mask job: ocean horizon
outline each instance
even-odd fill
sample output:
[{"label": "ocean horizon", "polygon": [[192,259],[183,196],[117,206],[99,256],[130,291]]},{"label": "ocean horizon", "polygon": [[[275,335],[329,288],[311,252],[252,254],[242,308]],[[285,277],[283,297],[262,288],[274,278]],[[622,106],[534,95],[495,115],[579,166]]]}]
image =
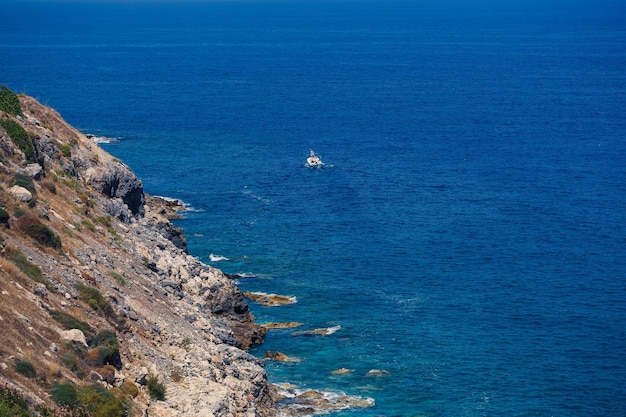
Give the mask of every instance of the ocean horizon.
[{"label": "ocean horizon", "polygon": [[[131,167],[142,180],[146,193],[182,200],[189,210],[175,224],[184,228],[190,254],[234,276],[241,290],[290,296],[296,302],[273,308],[249,302],[257,323],[300,321],[299,328],[270,330],[263,345],[250,350],[258,358],[276,350],[299,360],[286,363],[266,361],[270,382],[371,399],[372,407],[334,411],[333,416],[624,416],[626,406],[626,5],[614,1],[460,2],[356,0],[135,2],[43,1],[2,1],[3,18],[0,27],[0,85],[38,98]],[[311,148],[326,164],[313,170],[305,165]],[[324,335],[293,334],[325,328]]]}]

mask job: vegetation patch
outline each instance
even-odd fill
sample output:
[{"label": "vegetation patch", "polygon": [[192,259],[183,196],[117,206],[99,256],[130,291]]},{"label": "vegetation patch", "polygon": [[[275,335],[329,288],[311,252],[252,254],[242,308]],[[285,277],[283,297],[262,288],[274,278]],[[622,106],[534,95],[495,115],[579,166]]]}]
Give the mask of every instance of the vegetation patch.
[{"label": "vegetation patch", "polygon": [[0,89],[0,110],[1,110],[14,116],[23,115],[19,101],[19,97],[4,84]]},{"label": "vegetation patch", "polygon": [[65,158],[66,157],[71,157],[71,146],[68,144],[64,144],[60,145],[59,149]]},{"label": "vegetation patch", "polygon": [[139,394],[139,390],[136,384],[131,381],[127,380],[122,383],[120,387],[123,393],[130,396],[134,398],[135,397]]},{"label": "vegetation patch", "polygon": [[36,377],[36,372],[34,367],[32,363],[28,361],[24,360],[17,359],[15,363],[15,371],[29,378],[33,378]]},{"label": "vegetation patch", "polygon": [[28,400],[21,395],[17,390],[8,387],[0,382],[0,417],[91,417],[87,411],[76,408],[73,409],[64,407],[60,408],[47,406],[42,404],[31,407]]},{"label": "vegetation patch", "polygon": [[34,281],[40,283],[44,284],[49,291],[53,291],[53,287],[50,281],[45,277],[43,275],[41,268],[37,265],[29,261],[25,255],[13,246],[7,245],[4,250],[3,255],[15,265],[16,265],[19,270]]},{"label": "vegetation patch", "polygon": [[107,317],[113,318],[115,317],[115,313],[110,303],[103,296],[98,289],[78,283],[76,287],[82,300],[95,310]]},{"label": "vegetation patch", "polygon": [[75,407],[78,403],[78,391],[74,385],[70,383],[56,383],[50,393],[55,403],[61,406]]},{"label": "vegetation patch", "polygon": [[79,389],[79,400],[82,406],[86,408],[93,417],[120,417],[127,416],[130,410],[130,405],[121,391],[117,387],[109,390],[98,384]]},{"label": "vegetation patch", "polygon": [[35,148],[30,138],[27,133],[21,125],[12,119],[0,119],[0,125],[7,133],[14,144],[24,153],[26,160],[30,163],[34,163],[36,160]]},{"label": "vegetation patch", "polygon": [[17,222],[18,228],[24,233],[43,246],[50,247],[56,249],[61,249],[62,245],[61,238],[51,229],[40,221],[36,216],[26,214],[28,215],[20,217]]},{"label": "vegetation patch", "polygon": [[49,310],[49,314],[67,330],[76,329],[80,330],[88,337],[94,334],[92,327],[87,323],[82,321],[67,313],[61,311],[55,310]]},{"label": "vegetation patch", "polygon": [[119,351],[119,344],[115,332],[108,330],[102,330],[93,337],[89,339],[89,344],[94,347],[87,352],[87,357],[90,362],[98,366],[111,365],[115,366],[118,365],[122,366]]},{"label": "vegetation patch", "polygon": [[152,374],[148,376],[147,383],[147,387],[150,397],[155,400],[164,401],[165,399],[165,393],[166,389],[164,384],[158,380],[158,376]]},{"label": "vegetation patch", "polygon": [[33,180],[30,176],[18,173],[15,173],[12,180],[12,185],[17,185],[27,189],[33,196],[37,195]]},{"label": "vegetation patch", "polygon": [[116,282],[120,285],[124,285],[126,284],[126,280],[124,276],[112,270],[108,272],[108,275],[115,279]]},{"label": "vegetation patch", "polygon": [[10,217],[9,213],[4,208],[0,207],[0,224],[8,224]]},{"label": "vegetation patch", "polygon": [[29,409],[28,401],[24,398],[16,391],[4,385],[0,385],[0,416],[5,417],[29,417],[33,416]]}]

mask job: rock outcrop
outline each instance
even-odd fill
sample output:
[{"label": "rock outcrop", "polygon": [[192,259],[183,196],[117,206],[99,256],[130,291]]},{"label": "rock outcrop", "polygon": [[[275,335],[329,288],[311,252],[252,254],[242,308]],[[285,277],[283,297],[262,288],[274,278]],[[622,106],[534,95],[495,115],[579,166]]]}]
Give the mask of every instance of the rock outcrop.
[{"label": "rock outcrop", "polygon": [[[197,415],[210,416],[269,416],[275,414],[276,390],[268,381],[262,362],[244,350],[262,342],[267,330],[254,322],[242,293],[225,274],[188,254],[183,232],[168,220],[178,211],[168,200],[145,196],[142,183],[129,167],[106,152],[86,136],[66,123],[58,113],[30,97],[20,96],[22,115],[15,115],[0,111],[0,120],[16,121],[24,129],[34,146],[36,164],[28,163],[24,152],[0,126],[0,212],[7,221],[0,233],[0,326],[4,337],[0,352],[0,382],[11,385],[35,402],[51,402],[49,388],[57,383],[70,383],[79,386],[96,382],[108,388],[129,388],[128,402],[136,415],[156,417]],[[156,377],[164,386],[164,400],[150,399],[149,376]],[[36,371],[36,378],[27,377],[14,370],[15,357],[29,362]],[[25,188],[32,185],[34,193]]]},{"label": "rock outcrop", "polygon": [[[30,404],[50,405],[60,399],[52,387],[92,387],[94,383],[106,389],[117,403],[117,414],[106,414],[111,417],[126,415],[161,417],[205,416],[210,417],[261,417],[322,414],[329,411],[372,406],[374,400],[346,395],[327,395],[323,392],[274,386],[268,380],[262,361],[246,352],[249,347],[262,343],[268,329],[299,327],[298,322],[255,324],[244,297],[269,307],[295,303],[297,297],[258,293],[242,293],[227,275],[189,255],[183,231],[169,221],[183,209],[176,201],[145,195],[142,183],[129,167],[100,148],[94,141],[65,122],[58,113],[30,97],[19,96],[20,113],[3,107],[5,100],[0,100],[0,305],[0,389],[7,387],[28,399]],[[292,333],[296,335],[329,336],[342,328],[337,326]],[[278,352],[268,352],[267,360],[296,363],[301,360]],[[93,390],[84,398],[105,398]]]}]

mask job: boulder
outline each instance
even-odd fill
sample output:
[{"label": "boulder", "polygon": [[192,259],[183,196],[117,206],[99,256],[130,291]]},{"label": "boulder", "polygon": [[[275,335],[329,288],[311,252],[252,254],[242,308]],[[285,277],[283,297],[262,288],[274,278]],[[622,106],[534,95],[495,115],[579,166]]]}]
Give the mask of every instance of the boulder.
[{"label": "boulder", "polygon": [[38,181],[41,177],[42,168],[40,164],[35,163],[33,164],[29,164],[25,167],[20,170],[20,173],[24,175],[28,176]]},{"label": "boulder", "polygon": [[246,291],[244,294],[245,297],[251,300],[264,306],[279,306],[291,304],[298,302],[296,298],[297,297],[274,294],[268,294],[261,292],[254,292]]},{"label": "boulder", "polygon": [[15,198],[20,201],[26,202],[30,201],[33,197],[30,191],[23,187],[16,185],[14,185],[8,190],[11,195]]},{"label": "boulder", "polygon": [[79,343],[86,347],[88,346],[84,333],[80,330],[78,329],[73,329],[69,330],[63,331],[59,334],[61,334],[61,339],[63,340],[67,340],[73,342]]}]

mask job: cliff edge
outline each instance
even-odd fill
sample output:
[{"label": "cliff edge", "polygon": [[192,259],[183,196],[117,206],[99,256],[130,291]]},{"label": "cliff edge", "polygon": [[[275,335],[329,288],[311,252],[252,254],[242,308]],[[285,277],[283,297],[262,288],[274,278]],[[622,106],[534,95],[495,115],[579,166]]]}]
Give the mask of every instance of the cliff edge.
[{"label": "cliff edge", "polygon": [[169,416],[267,416],[275,414],[276,396],[260,361],[244,350],[263,341],[266,329],[254,323],[241,291],[221,272],[188,255],[182,231],[171,224],[161,199],[145,196],[142,183],[129,167],[103,150],[94,141],[65,122],[57,112],[27,96],[16,96],[3,86],[0,102],[0,291],[0,388],[17,392],[33,405],[82,407],[97,416],[106,407],[117,407],[121,412],[102,415]]}]

